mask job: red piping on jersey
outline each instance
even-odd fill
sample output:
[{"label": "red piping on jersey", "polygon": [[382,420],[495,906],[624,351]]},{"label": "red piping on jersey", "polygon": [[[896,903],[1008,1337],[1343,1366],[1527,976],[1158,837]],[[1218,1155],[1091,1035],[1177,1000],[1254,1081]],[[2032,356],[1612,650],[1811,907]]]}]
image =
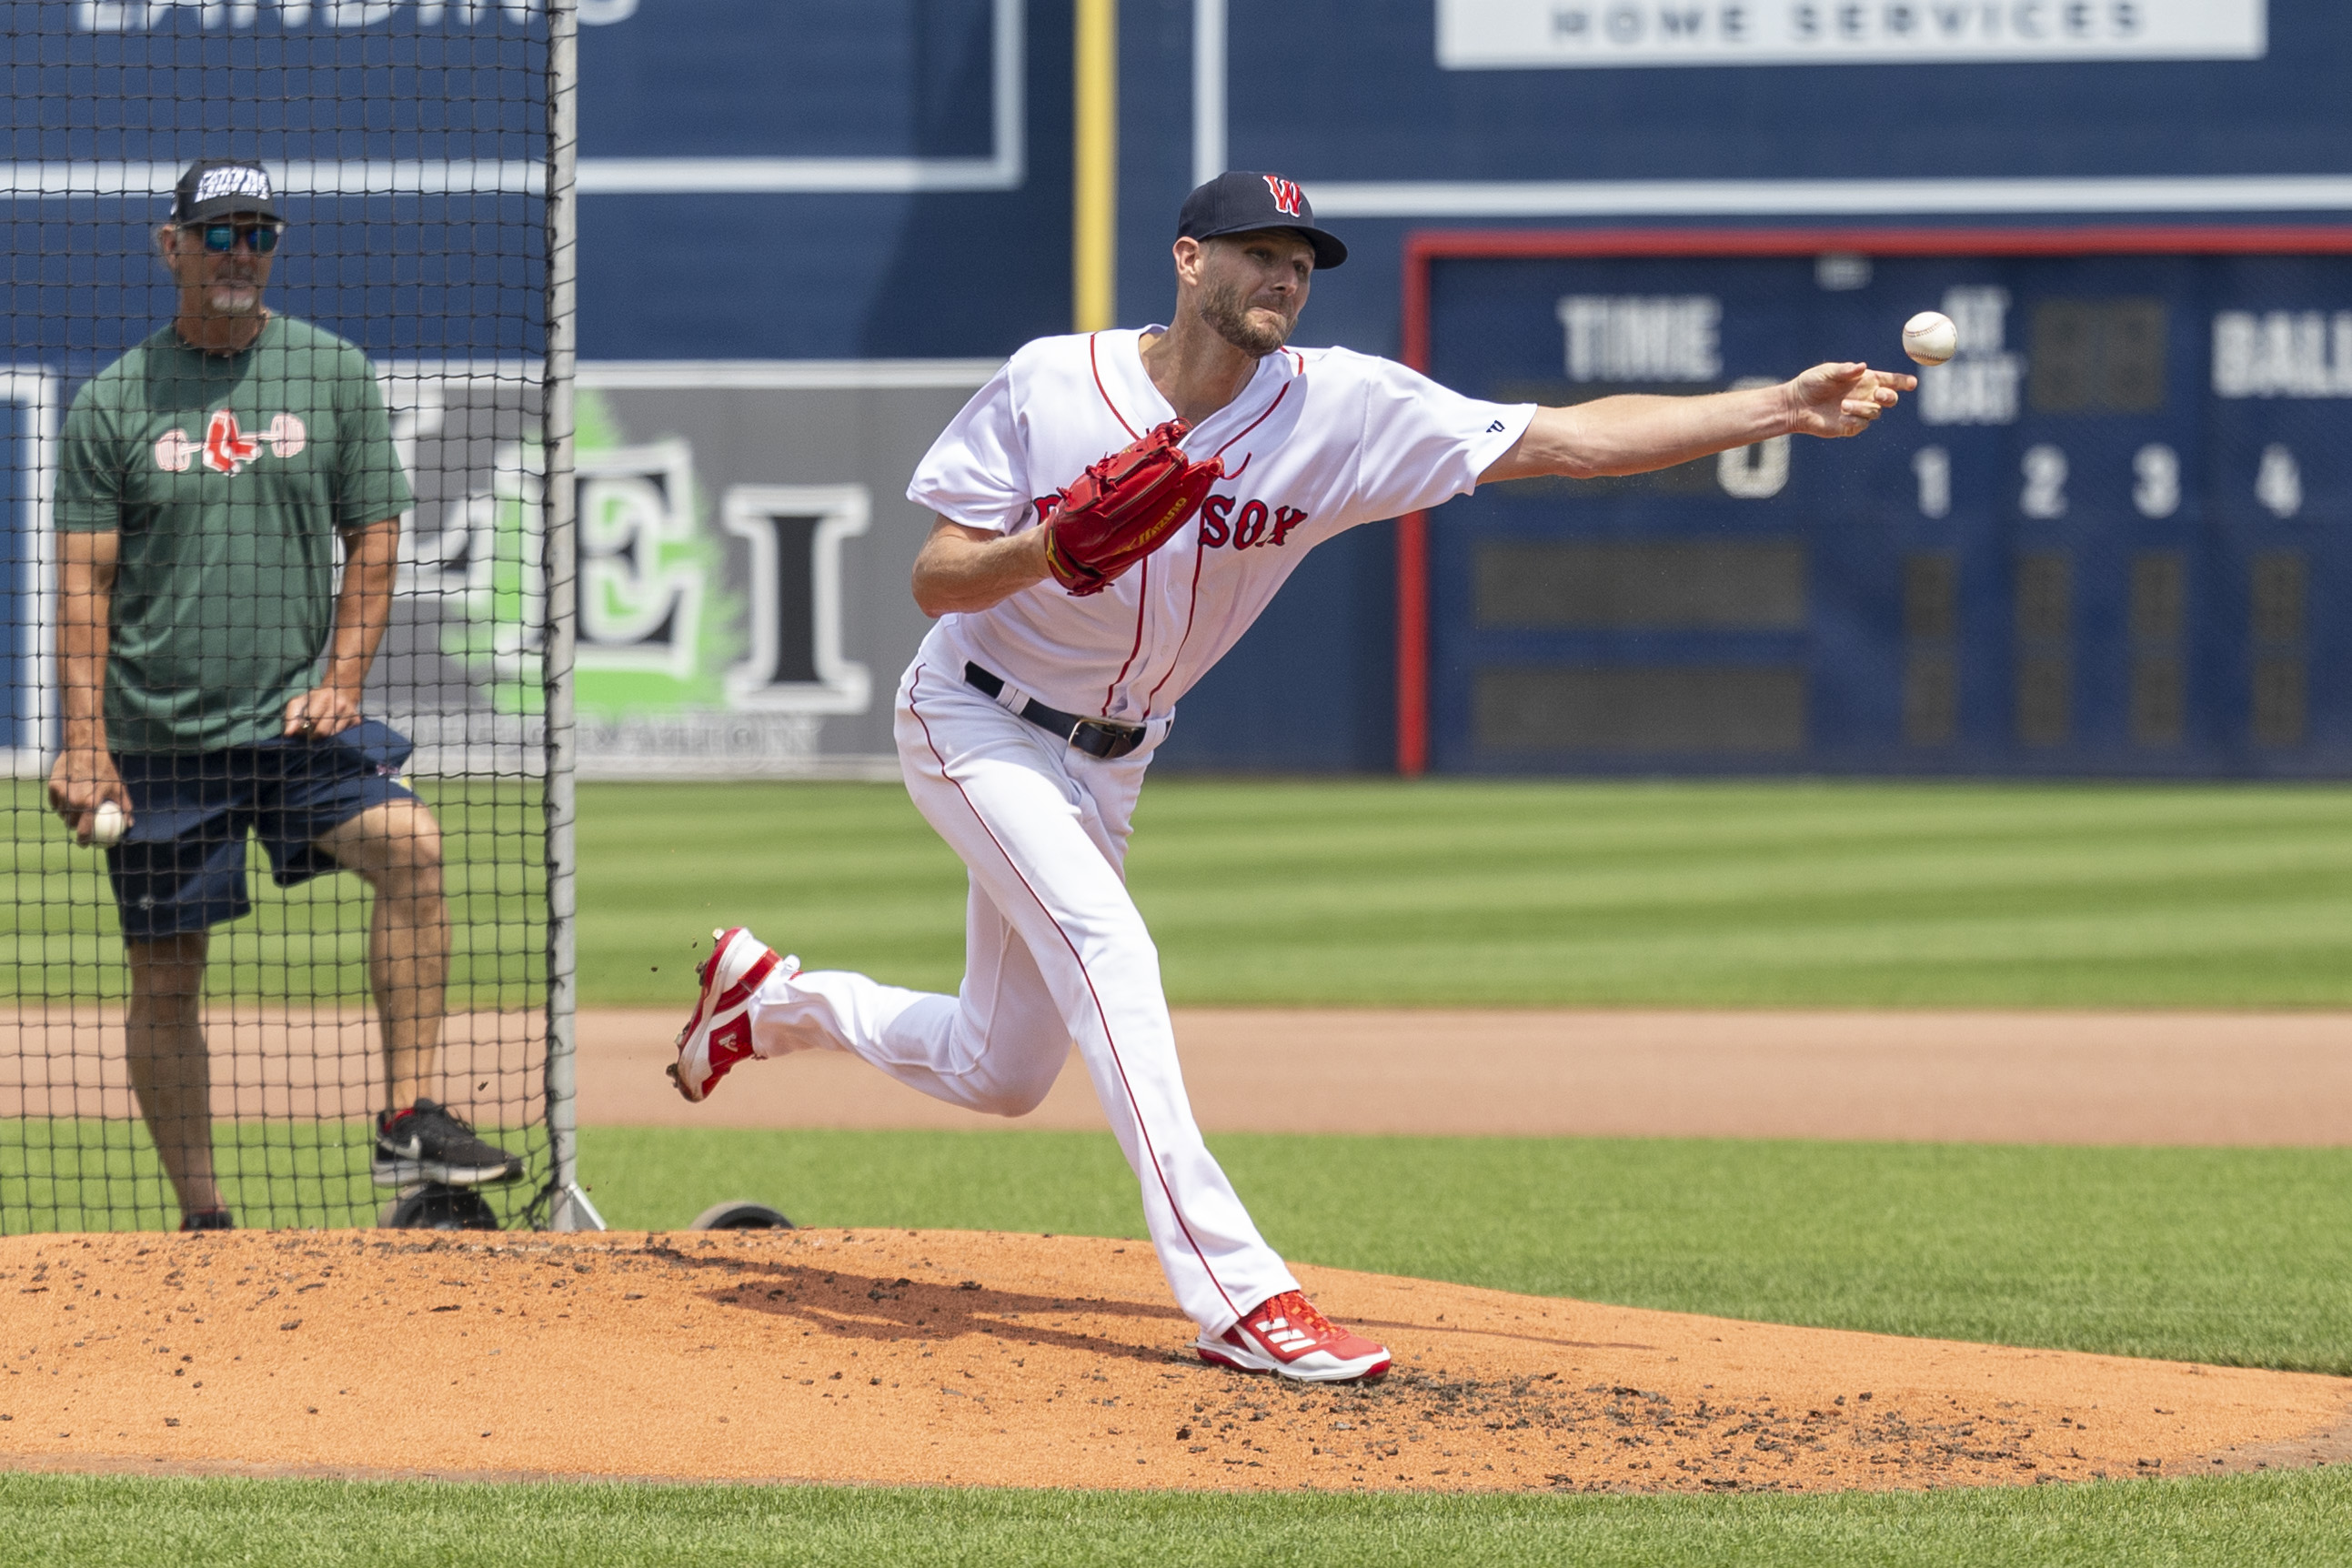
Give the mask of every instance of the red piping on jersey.
[{"label": "red piping on jersey", "polygon": [[1188,1225],[1169,1184],[1128,1075],[1097,990],[1080,951],[974,805],[961,781],[953,777],[915,701],[915,689],[928,667],[922,667],[908,689],[909,711],[925,731],[926,742],[940,769],[941,776],[955,786],[966,805],[1018,880],[1065,943],[1085,979],[1109,1053],[1154,1176],[1162,1190],[1171,1214],[1210,1281],[1238,1321],[1244,1314],[1223,1287]]},{"label": "red piping on jersey", "polygon": [[[1148,585],[1150,561],[1148,556],[1140,565],[1144,575],[1139,587],[1135,638],[1126,660],[1106,690],[1103,710],[1108,715],[1117,690],[1134,664],[1140,648],[1148,606]],[[1198,547],[1186,624],[1169,670],[1147,697],[1143,718],[1150,717],[1150,703],[1173,672],[1192,627],[1196,608],[1200,574],[1206,549]],[[1223,453],[1263,424],[1281,405],[1296,378],[1283,386],[1265,410],[1218,449],[1212,458],[1221,458]],[[1095,336],[1089,335],[1089,355],[1097,388],[1110,410],[1132,437],[1134,431],[1118,412],[1103,385],[1095,352]],[[1254,452],[1245,456],[1240,468],[1223,477],[1237,476],[1254,458]],[[1303,374],[1303,360],[1297,360],[1297,370]]]},{"label": "red piping on jersey", "polygon": [[[1177,647],[1172,654],[1170,667],[1148,694],[1142,717],[1148,721],[1157,697],[1177,668],[1196,616],[1199,584],[1207,547],[1199,543],[1198,523],[1195,520],[1196,553],[1185,626]],[[1253,431],[1276,409],[1286,395],[1292,383],[1286,383],[1267,409],[1241,432],[1223,445],[1214,456],[1221,458],[1224,451]],[[1255,451],[1245,455],[1241,465],[1223,475],[1228,479],[1237,477],[1254,459]],[[1139,644],[1140,637],[1140,617],[1139,617]],[[1303,360],[1299,367],[1303,373]]]},{"label": "red piping on jersey", "polygon": [[1148,721],[1157,697],[1180,663],[1182,650],[1188,642],[1197,612],[1198,589],[1207,548],[1200,543],[1196,519],[1195,568],[1192,577],[1185,626],[1171,658],[1170,668],[1148,694],[1142,717]]},{"label": "red piping on jersey", "polygon": [[1140,647],[1148,605],[1150,557],[1146,556],[1140,563],[1142,577],[1139,584],[1135,637],[1129,656],[1107,689],[1103,706],[1104,716],[1108,717],[1117,689],[1134,663]]},{"label": "red piping on jersey", "polygon": [[[1224,451],[1253,431],[1275,411],[1285,398],[1293,383],[1286,383],[1267,409],[1242,431],[1226,442],[1213,456],[1221,458]],[[1243,464],[1244,468],[1254,453],[1245,456]],[[1237,474],[1241,470],[1235,469],[1234,473]]]},{"label": "red piping on jersey", "polygon": [[1101,376],[1096,345],[1099,334],[1089,334],[1088,350],[1090,366],[1098,392],[1112,414],[1133,440],[1139,435],[1117,407],[1110,396]]}]

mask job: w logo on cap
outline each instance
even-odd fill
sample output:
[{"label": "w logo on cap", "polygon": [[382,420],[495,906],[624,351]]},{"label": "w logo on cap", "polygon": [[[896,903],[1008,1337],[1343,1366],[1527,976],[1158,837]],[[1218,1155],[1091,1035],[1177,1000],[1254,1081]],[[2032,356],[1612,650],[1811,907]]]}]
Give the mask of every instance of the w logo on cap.
[{"label": "w logo on cap", "polygon": [[1301,188],[1296,182],[1272,174],[1265,174],[1264,178],[1277,209],[1283,215],[1295,217],[1300,216],[1303,198]]}]

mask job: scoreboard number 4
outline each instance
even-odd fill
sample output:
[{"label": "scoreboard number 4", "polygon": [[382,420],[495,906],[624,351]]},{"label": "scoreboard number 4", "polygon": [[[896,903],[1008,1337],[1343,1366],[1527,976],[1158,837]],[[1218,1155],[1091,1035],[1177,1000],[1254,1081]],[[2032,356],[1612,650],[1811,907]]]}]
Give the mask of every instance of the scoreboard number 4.
[{"label": "scoreboard number 4", "polygon": [[2299,467],[2291,449],[2283,444],[2273,444],[2265,447],[2261,459],[2255,484],[2255,499],[2275,516],[2284,521],[2300,513],[2304,497]]}]

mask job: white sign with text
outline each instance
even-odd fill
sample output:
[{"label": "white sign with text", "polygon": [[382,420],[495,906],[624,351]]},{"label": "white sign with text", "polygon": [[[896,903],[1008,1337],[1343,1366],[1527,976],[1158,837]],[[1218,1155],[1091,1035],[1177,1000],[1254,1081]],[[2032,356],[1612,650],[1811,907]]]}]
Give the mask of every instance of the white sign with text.
[{"label": "white sign with text", "polygon": [[1437,55],[1439,66],[1448,69],[2158,59],[2248,59],[2263,58],[2267,44],[2267,0],[1437,0]]}]

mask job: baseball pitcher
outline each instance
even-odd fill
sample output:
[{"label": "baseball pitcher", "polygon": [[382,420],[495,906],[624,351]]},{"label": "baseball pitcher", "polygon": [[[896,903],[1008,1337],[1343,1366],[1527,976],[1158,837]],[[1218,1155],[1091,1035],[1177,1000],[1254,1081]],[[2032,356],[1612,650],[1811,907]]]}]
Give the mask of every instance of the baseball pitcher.
[{"label": "baseball pitcher", "polygon": [[845,972],[806,973],[740,929],[719,932],[670,1075],[686,1099],[699,1102],[738,1061],[806,1049],[850,1050],[901,1081],[960,1107],[1017,1117],[1044,1100],[1075,1043],[1140,1188],[1152,1243],[1206,1362],[1316,1382],[1379,1378],[1391,1363],[1386,1349],[1323,1318],[1266,1242],[1204,1143],[1190,1110],[1152,940],[1123,883],[1122,867],[1139,789],[1183,694],[1237,641],[1309,549],[1346,529],[1437,505],[1490,480],[1643,473],[1782,435],[1854,436],[1917,382],[1856,363],[1822,363],[1780,385],[1691,397],[1614,396],[1565,408],[1497,405],[1462,396],[1395,363],[1347,351],[1287,347],[1315,274],[1347,259],[1297,184],[1276,174],[1233,171],[1196,189],[1182,205],[1173,251],[1177,299],[1168,325],[1042,339],[1021,349],[943,432],[914,474],[908,494],[938,518],[912,574],[916,602],[938,620],[898,688],[895,736],[913,801],[969,868],[967,970],[959,995],[919,994]]}]

